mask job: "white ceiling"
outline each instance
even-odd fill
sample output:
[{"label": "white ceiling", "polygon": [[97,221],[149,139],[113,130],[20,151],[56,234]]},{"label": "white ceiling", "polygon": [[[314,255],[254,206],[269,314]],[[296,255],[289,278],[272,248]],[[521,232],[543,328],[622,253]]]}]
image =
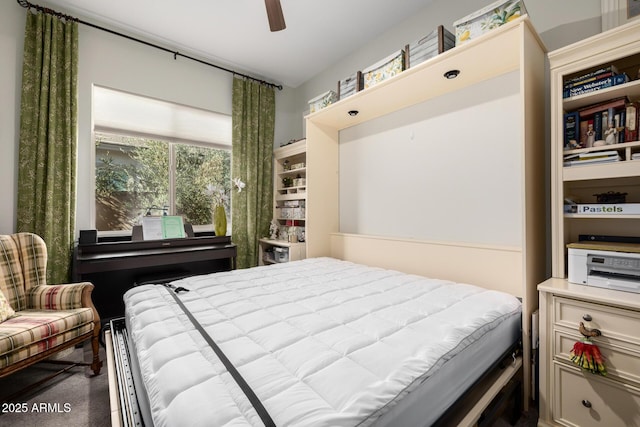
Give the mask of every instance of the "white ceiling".
[{"label": "white ceiling", "polygon": [[281,32],[270,33],[264,0],[49,0],[46,5],[56,10],[70,14],[91,23],[144,38],[169,49],[280,84],[296,87],[382,33],[387,29],[404,21],[417,11],[427,6],[433,0],[281,0],[287,28]]}]

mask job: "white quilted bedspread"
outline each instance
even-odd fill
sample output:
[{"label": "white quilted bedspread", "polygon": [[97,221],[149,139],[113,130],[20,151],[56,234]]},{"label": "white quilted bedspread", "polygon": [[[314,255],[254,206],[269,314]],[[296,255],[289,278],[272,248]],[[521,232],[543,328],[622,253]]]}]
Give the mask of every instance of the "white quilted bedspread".
[{"label": "white quilted bedspread", "polygon": [[[364,266],[328,258],[315,258],[301,261],[189,278],[173,283],[190,290],[179,296],[248,382],[278,426],[344,426],[369,425],[450,358],[498,324],[504,318],[520,310],[520,302],[513,296],[464,284],[458,284]],[[151,405],[150,409],[155,426],[260,426],[260,419],[238,386],[163,286],[146,285],[131,289],[125,296],[127,322]]]}]

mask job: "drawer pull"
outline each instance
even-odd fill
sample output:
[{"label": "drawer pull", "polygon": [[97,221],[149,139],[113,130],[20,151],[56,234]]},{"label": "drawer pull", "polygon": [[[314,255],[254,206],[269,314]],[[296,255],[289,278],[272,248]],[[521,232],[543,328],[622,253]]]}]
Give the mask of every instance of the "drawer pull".
[{"label": "drawer pull", "polygon": [[583,322],[580,322],[579,326],[579,330],[582,335],[588,338],[601,336],[601,331],[598,329],[589,329],[585,327]]},{"label": "drawer pull", "polygon": [[588,314],[584,314],[582,317],[584,321],[592,321],[592,316]]},{"label": "drawer pull", "polygon": [[586,408],[591,408],[592,406],[591,402],[585,399],[586,400],[582,400],[582,405]]}]

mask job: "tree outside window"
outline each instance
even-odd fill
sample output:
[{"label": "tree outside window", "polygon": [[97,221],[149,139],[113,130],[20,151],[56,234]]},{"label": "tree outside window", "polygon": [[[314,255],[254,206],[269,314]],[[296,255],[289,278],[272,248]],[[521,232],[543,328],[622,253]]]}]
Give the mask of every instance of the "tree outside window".
[{"label": "tree outside window", "polygon": [[[230,151],[201,145],[192,145],[155,139],[102,133],[96,133],[96,170],[95,174],[96,190],[96,228],[101,231],[108,230],[129,230],[139,222],[140,217],[148,213],[155,215],[167,214],[174,215],[181,215],[186,223],[201,225],[212,223],[211,196],[207,196],[206,189],[209,184],[224,187],[229,194],[231,185],[230,172]],[[229,206],[224,207],[229,217]]]}]

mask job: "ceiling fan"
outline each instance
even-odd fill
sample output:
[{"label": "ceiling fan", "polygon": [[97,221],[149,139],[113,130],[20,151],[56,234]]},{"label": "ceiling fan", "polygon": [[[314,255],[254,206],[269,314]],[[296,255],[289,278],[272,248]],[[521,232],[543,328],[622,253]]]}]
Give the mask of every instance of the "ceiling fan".
[{"label": "ceiling fan", "polygon": [[270,29],[273,32],[279,31],[285,29],[286,27],[282,10],[280,0],[265,0],[265,2],[267,13]]}]

